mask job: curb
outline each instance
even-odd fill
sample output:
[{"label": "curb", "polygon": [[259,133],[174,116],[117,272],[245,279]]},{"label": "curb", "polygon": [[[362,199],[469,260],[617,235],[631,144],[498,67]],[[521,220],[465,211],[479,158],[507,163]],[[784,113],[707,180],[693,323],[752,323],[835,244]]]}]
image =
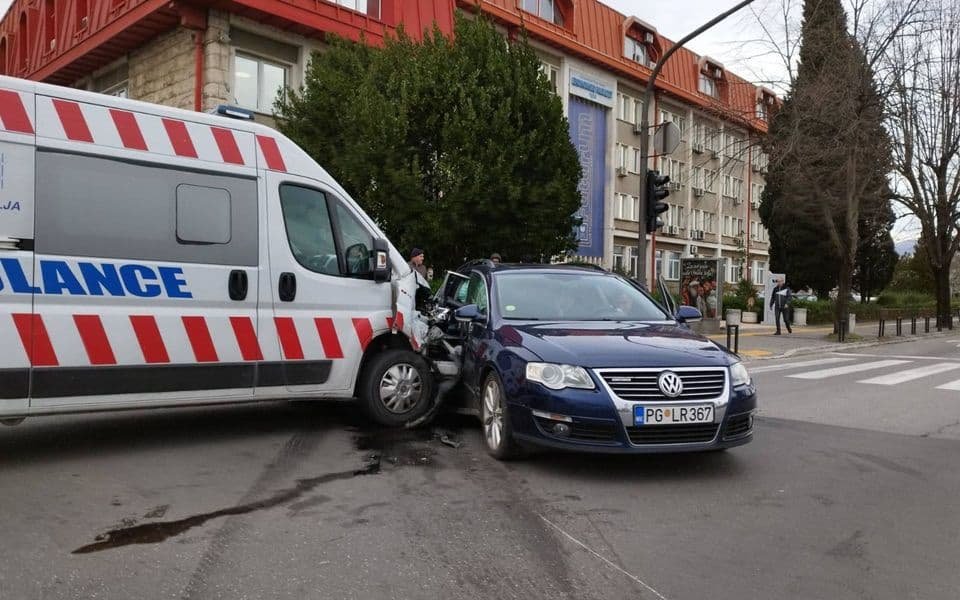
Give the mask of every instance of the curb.
[{"label": "curb", "polygon": [[851,343],[834,343],[817,346],[802,347],[789,350],[781,354],[762,357],[740,357],[745,362],[753,362],[787,358],[795,356],[825,352],[832,352],[840,350],[856,349],[909,342],[927,339],[948,337],[952,335],[960,335],[960,330],[947,331],[927,334],[921,336],[906,336],[890,339],[878,339],[870,341]]}]

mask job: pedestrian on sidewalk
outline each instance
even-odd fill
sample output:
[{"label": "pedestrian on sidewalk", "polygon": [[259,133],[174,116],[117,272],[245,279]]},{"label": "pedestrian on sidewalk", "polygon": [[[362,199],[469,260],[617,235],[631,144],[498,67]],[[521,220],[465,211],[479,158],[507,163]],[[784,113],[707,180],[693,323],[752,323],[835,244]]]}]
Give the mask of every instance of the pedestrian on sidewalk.
[{"label": "pedestrian on sidewalk", "polygon": [[772,291],[770,305],[774,310],[775,315],[776,331],[774,335],[781,335],[780,321],[782,316],[788,333],[792,333],[790,314],[792,306],[792,292],[786,283],[784,278],[779,278],[776,285]]}]

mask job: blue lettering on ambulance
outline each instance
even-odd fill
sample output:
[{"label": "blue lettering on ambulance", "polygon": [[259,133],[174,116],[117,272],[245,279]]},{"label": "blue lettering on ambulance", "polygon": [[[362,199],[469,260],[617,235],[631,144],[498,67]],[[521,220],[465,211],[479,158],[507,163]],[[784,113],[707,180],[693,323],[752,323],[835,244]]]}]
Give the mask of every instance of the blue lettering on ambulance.
[{"label": "blue lettering on ambulance", "polygon": [[159,285],[142,283],[148,281],[153,281],[157,280],[156,274],[149,268],[143,265],[133,264],[128,264],[120,267],[120,274],[126,288],[129,293],[135,296],[142,297],[155,297],[161,295],[161,289]]},{"label": "blue lettering on ambulance", "polygon": [[45,294],[56,295],[61,295],[65,289],[69,295],[86,295],[86,292],[67,264],[62,261],[40,261],[41,275]]},{"label": "blue lettering on ambulance", "polygon": [[122,297],[127,295],[148,298],[164,295],[169,298],[186,299],[193,298],[181,267],[159,267],[155,269],[145,265],[133,263],[119,265],[108,263],[78,262],[79,277],[65,260],[39,260],[39,277],[42,286],[31,286],[20,260],[12,258],[0,258],[0,291],[7,285],[14,294],[31,294],[111,296]]},{"label": "blue lettering on ambulance", "polygon": [[95,296],[103,296],[105,291],[112,296],[124,296],[125,294],[120,278],[119,274],[115,265],[107,263],[98,266],[92,263],[84,262],[77,263],[90,295]]}]

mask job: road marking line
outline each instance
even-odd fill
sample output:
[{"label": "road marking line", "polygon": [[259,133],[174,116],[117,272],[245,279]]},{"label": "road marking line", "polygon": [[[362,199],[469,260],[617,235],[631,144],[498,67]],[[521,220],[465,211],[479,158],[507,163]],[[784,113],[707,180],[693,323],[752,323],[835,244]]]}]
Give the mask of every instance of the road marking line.
[{"label": "road marking line", "polygon": [[568,539],[593,555],[611,567],[640,585],[652,593],[661,600],[668,600],[663,595],[636,576],[626,571],[616,564],[606,558],[582,542],[578,540],[541,514],[537,514],[542,520],[555,529]]},{"label": "road marking line", "polygon": [[898,360],[886,360],[845,366],[828,369],[817,370],[798,374],[789,375],[786,377],[804,379],[820,379],[863,371],[895,366],[908,363],[910,361]]},{"label": "road marking line", "polygon": [[954,362],[950,363],[938,363],[917,368],[900,371],[869,379],[859,381],[858,383],[874,384],[879,385],[894,385],[910,381],[931,375],[960,368],[960,363]]},{"label": "road marking line", "polygon": [[951,360],[956,360],[960,361],[960,358],[956,359],[952,359],[948,357],[938,356],[901,355],[889,354],[850,353],[834,352],[833,354],[840,356],[845,356],[861,358],[885,358],[896,359],[919,360],[934,360],[938,361]]},{"label": "road marking line", "polygon": [[936,387],[935,389],[948,390],[956,391],[960,390],[960,380],[956,380]]},{"label": "road marking line", "polygon": [[854,360],[853,358],[826,358],[824,359],[811,360],[805,361],[788,363],[749,368],[750,373],[759,373],[797,368],[807,367],[844,362],[848,362]]}]

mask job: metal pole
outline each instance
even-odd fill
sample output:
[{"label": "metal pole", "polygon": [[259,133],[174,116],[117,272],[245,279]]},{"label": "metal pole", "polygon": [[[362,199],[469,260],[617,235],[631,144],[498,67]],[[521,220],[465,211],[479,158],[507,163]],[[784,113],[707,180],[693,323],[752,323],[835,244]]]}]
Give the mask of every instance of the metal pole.
[{"label": "metal pole", "polygon": [[649,123],[648,110],[655,82],[660,72],[668,59],[687,42],[721,22],[731,15],[753,2],[753,0],[744,0],[732,8],[722,13],[684,37],[672,46],[658,61],[655,65],[645,87],[641,108],[642,112],[640,126],[640,169],[641,181],[639,193],[639,205],[640,211],[638,243],[638,278],[641,284],[648,287],[645,264],[647,235],[644,217],[648,200],[646,196],[646,175],[648,170],[649,152]]}]

